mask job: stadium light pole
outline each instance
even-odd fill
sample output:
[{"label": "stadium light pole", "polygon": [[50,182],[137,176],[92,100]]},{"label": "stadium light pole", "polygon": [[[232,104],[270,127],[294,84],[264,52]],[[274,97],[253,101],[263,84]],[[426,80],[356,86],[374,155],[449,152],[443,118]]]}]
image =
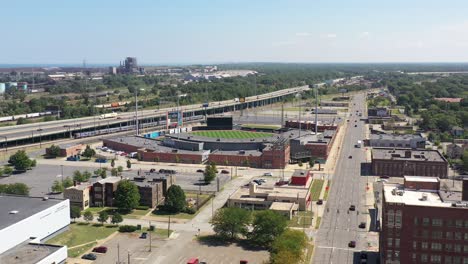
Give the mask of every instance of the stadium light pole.
[{"label": "stadium light pole", "polygon": [[145,90],[141,88],[135,88],[135,118],[136,132],[136,136],[140,135],[139,134],[139,128],[138,111],[138,90],[143,90],[141,91]]},{"label": "stadium light pole", "polygon": [[300,101],[302,98],[302,94],[299,91],[295,96],[297,100],[298,98],[299,104],[299,118],[298,116],[299,120],[299,139],[300,141],[301,133],[301,101]]}]

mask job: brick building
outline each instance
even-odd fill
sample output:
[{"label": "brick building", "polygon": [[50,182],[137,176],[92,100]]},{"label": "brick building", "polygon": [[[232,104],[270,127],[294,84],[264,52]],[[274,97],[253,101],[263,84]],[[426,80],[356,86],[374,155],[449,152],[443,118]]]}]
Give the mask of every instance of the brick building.
[{"label": "brick building", "polygon": [[143,206],[148,206],[149,208],[153,208],[160,204],[164,201],[163,186],[162,182],[158,182],[148,181],[144,179],[140,178],[134,178],[133,183],[138,187],[140,198],[139,204]]},{"label": "brick building", "polygon": [[313,134],[304,131],[299,138],[298,132],[290,139],[291,149],[291,159],[294,160],[304,159],[315,158],[327,159],[332,147],[337,134],[338,130],[326,130],[321,133],[317,135]]},{"label": "brick building", "polygon": [[[468,201],[462,201],[462,193],[441,191],[437,188],[438,184],[437,178],[419,177],[406,178],[405,185],[393,184],[384,184],[383,190],[382,213],[382,226],[379,240],[381,260],[381,264],[412,263],[439,263],[456,264],[468,263]],[[468,189],[464,188],[462,192],[466,195]],[[420,186],[411,186],[417,182]],[[406,180],[413,181],[409,184]],[[427,189],[417,189],[422,187]]]},{"label": "brick building", "polygon": [[104,179],[103,179],[94,183],[91,190],[91,199],[92,205],[96,207],[111,206],[115,206],[115,192],[119,183],[121,179],[120,177],[109,177]]},{"label": "brick building", "polygon": [[[85,145],[81,144],[62,144],[57,146],[60,148],[60,157],[67,157],[71,156],[80,155],[82,151],[86,150],[85,149]],[[50,148],[46,148],[46,154],[49,154],[50,152]]]},{"label": "brick building", "polygon": [[311,178],[310,171],[306,170],[296,170],[292,173],[294,174],[291,176],[290,184],[293,185],[304,185],[302,186],[308,185],[309,180],[311,180]]},{"label": "brick building", "polygon": [[412,176],[430,176],[443,178],[447,178],[448,174],[448,161],[436,150],[415,150],[405,149],[383,148],[374,148],[372,151],[372,172],[374,175],[385,176],[397,176],[401,177],[405,175]]},{"label": "brick building", "polygon": [[[299,123],[300,125],[302,130],[308,130],[315,131],[315,123],[311,121],[305,121],[291,120],[287,120],[285,124],[285,127],[299,129]],[[326,123],[318,122],[317,129],[318,132],[322,132],[326,130],[336,130],[338,129],[338,125],[334,123]]]},{"label": "brick building", "polygon": [[426,140],[420,135],[414,135],[406,134],[402,135],[394,134],[381,134],[377,135],[375,134],[371,134],[369,140],[369,146],[374,147],[382,147],[391,148],[395,147],[400,148],[414,148],[412,149],[421,148],[425,148]]},{"label": "brick building", "polygon": [[90,193],[91,185],[86,183],[82,183],[65,189],[63,193],[64,197],[64,199],[69,199],[70,201],[70,206],[76,206],[83,210],[87,209],[91,205],[90,198]]}]

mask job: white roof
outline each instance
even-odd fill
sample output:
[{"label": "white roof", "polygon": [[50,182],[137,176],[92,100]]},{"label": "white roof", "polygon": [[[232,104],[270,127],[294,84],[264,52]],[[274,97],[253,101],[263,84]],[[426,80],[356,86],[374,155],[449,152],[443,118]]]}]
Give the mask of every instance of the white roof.
[{"label": "white roof", "polygon": [[417,182],[431,182],[435,183],[439,182],[439,178],[438,177],[434,177],[416,176],[404,176],[404,180],[406,181]]},{"label": "white roof", "polygon": [[[428,191],[419,191],[404,189],[402,185],[396,184],[384,184],[384,194],[386,202],[391,203],[397,203],[401,204],[418,206],[439,207],[451,207],[451,203],[447,203],[442,201],[438,193],[434,191],[426,190]],[[424,195],[427,198],[422,199]],[[392,192],[396,189],[395,193]]]}]

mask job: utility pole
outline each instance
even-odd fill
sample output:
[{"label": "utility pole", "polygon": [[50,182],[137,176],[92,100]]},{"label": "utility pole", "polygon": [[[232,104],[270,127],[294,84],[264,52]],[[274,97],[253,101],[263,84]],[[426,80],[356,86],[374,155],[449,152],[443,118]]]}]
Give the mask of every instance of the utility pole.
[{"label": "utility pole", "polygon": [[318,87],[316,87],[315,90],[315,97],[316,101],[315,108],[315,135],[317,135],[318,131]]},{"label": "utility pole", "polygon": [[149,221],[149,226],[148,230],[149,236],[149,252],[153,251],[152,250],[152,246],[151,231],[152,233],[151,228],[151,221]]},{"label": "utility pole", "polygon": [[127,251],[128,255],[127,253],[128,257],[128,264],[130,264],[130,253],[131,252]]},{"label": "utility pole", "polygon": [[136,120],[135,118],[136,130],[136,134],[138,137],[139,133],[139,129],[138,116],[138,107],[137,90],[139,89],[135,88],[135,116]]},{"label": "utility pole", "polygon": [[120,247],[118,242],[117,247],[117,263],[120,264]]},{"label": "utility pole", "polygon": [[170,229],[171,217],[169,213],[168,217],[169,217],[168,223],[167,236],[168,238],[170,235]]},{"label": "utility pole", "polygon": [[63,165],[59,165],[61,166],[61,179],[63,185],[64,179],[64,174],[63,169]]}]

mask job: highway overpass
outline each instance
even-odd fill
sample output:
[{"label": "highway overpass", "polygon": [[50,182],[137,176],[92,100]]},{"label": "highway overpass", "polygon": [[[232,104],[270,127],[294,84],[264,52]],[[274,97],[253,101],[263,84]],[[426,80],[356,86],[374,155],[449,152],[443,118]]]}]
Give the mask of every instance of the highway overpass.
[{"label": "highway overpass", "polygon": [[[73,137],[74,133],[126,126],[135,126],[135,111],[119,113],[118,118],[101,119],[97,116],[37,123],[12,126],[0,127],[0,146],[2,148],[21,145],[31,143],[37,143],[44,140],[48,141],[62,138]],[[308,86],[300,86],[276,91],[255,96],[246,97],[244,102],[237,102],[233,99],[229,100],[214,102],[210,102],[208,107],[204,107],[200,104],[181,106],[178,108],[184,113],[184,117],[203,115],[211,115],[235,111],[250,108],[259,107],[280,102],[286,97],[302,91],[306,91],[310,89]],[[157,121],[166,120],[167,113],[178,109],[176,108],[167,108],[156,110],[139,110],[138,115],[140,134],[142,128],[150,128],[159,129],[163,128],[155,125]]]}]

